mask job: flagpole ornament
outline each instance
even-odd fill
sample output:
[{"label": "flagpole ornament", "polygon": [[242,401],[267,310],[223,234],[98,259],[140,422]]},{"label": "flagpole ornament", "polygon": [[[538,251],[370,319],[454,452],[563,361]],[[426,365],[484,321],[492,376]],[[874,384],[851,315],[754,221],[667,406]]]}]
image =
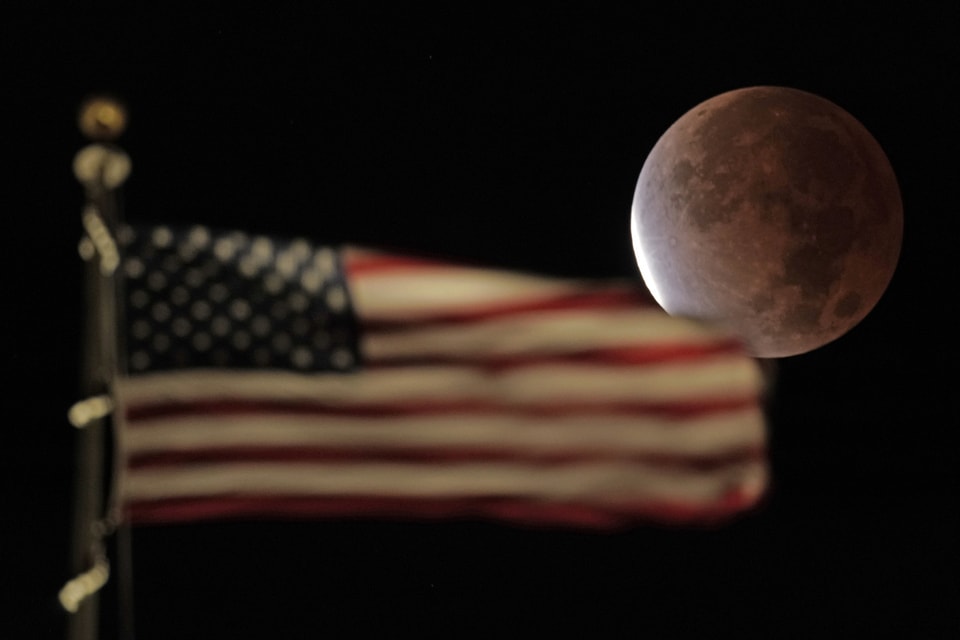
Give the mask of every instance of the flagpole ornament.
[{"label": "flagpole ornament", "polygon": [[129,156],[119,148],[99,143],[94,143],[85,147],[75,156],[73,166],[74,175],[81,184],[88,188],[95,187],[111,190],[120,187],[129,176],[132,166]]},{"label": "flagpole ornament", "polygon": [[128,120],[127,109],[120,100],[107,96],[93,96],[83,101],[78,114],[78,126],[81,132],[89,139],[95,141],[113,141],[119,138],[125,131]]}]

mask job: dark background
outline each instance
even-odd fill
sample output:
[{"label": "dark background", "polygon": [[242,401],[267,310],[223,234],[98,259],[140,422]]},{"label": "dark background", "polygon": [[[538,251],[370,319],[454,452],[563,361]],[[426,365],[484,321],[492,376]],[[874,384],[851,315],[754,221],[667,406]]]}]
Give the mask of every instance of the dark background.
[{"label": "dark background", "polygon": [[[143,528],[133,534],[138,638],[360,636],[367,632],[513,635],[518,632],[667,637],[956,637],[960,630],[955,377],[956,205],[946,200],[956,182],[957,9],[818,10],[661,7],[632,9],[384,10],[344,2],[293,12],[274,3],[259,11],[139,11],[77,6],[0,19],[6,138],[3,201],[6,238],[3,360],[9,366],[3,504],[3,638],[63,637],[65,620],[55,594],[68,577],[74,433],[63,416],[78,394],[82,279],[76,252],[82,194],[70,171],[73,154],[85,143],[74,126],[77,106],[90,91],[113,91],[129,102],[132,119],[122,143],[135,164],[125,195],[128,219],[221,225],[392,248],[562,275],[637,275],[627,226],[634,185],[649,148],[673,121],[696,104],[726,90],[758,84],[786,85],[823,95],[856,116],[883,145],[899,178],[905,209],[905,238],[898,271],[875,311],[847,336],[813,353],[782,360],[769,415],[773,488],[762,508],[720,529],[694,530],[646,527],[608,534],[538,530],[471,521],[438,524],[385,522],[257,523]],[[115,580],[104,594],[103,638],[116,633]]]}]

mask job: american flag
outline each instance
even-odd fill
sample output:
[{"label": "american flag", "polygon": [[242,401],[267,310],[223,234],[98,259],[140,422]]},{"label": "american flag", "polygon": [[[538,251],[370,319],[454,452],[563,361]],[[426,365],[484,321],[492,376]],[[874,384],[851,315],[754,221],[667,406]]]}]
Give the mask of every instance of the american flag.
[{"label": "american flag", "polygon": [[636,283],[552,278],[347,248],[195,227],[180,230],[161,226],[121,230],[122,367],[114,386],[118,410],[119,494],[125,517],[134,524],[222,519],[353,517],[406,518],[478,518],[561,526],[611,527],[643,522],[704,523],[726,518],[758,503],[767,485],[760,368],[728,333],[664,314]]}]

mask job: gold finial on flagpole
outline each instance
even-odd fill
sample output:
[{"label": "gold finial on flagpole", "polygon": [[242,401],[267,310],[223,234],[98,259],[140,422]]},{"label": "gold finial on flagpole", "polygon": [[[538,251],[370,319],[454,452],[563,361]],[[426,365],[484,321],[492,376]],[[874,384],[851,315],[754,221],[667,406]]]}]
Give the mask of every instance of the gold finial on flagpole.
[{"label": "gold finial on flagpole", "polygon": [[81,105],[78,116],[78,125],[82,133],[88,138],[94,141],[105,142],[114,141],[122,135],[126,128],[128,120],[128,116],[126,108],[121,101],[106,95],[97,95],[86,99]]}]

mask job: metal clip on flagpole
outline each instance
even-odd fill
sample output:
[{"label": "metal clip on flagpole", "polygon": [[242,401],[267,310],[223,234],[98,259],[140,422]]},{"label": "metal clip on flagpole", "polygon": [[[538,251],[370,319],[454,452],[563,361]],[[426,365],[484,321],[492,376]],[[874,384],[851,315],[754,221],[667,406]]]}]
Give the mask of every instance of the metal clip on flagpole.
[{"label": "metal clip on flagpole", "polygon": [[68,623],[68,637],[74,640],[97,638],[99,613],[97,592],[108,580],[110,569],[105,548],[105,538],[116,530],[119,523],[112,504],[104,508],[104,495],[106,421],[113,408],[111,385],[117,365],[116,286],[114,274],[120,263],[114,232],[120,222],[117,191],[130,174],[130,157],[113,143],[126,127],[126,111],[118,101],[102,97],[89,99],[82,105],[79,116],[79,128],[91,142],[76,155],[73,168],[76,177],[84,188],[86,201],[82,214],[83,235],[78,249],[86,264],[86,301],[81,392],[85,396],[69,410],[69,422],[78,429],[74,508],[74,538],[71,551],[71,564],[75,577],[66,583],[59,595],[62,606],[72,614]]}]

